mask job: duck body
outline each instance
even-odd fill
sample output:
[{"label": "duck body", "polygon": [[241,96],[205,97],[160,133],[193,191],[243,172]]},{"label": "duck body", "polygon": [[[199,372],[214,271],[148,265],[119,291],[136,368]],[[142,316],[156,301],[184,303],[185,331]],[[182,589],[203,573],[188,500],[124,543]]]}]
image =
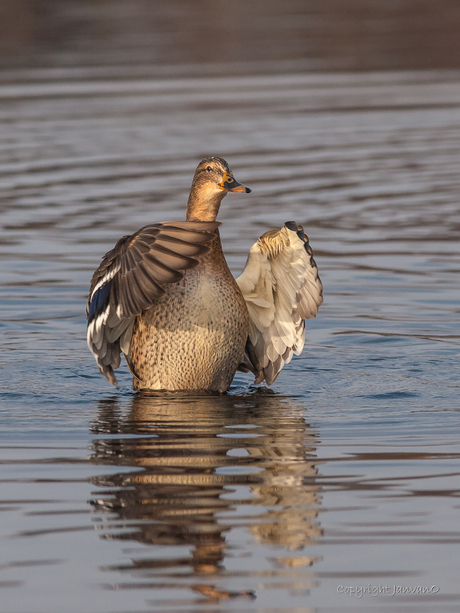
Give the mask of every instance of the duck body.
[{"label": "duck body", "polygon": [[197,266],[187,271],[179,282],[166,286],[165,292],[152,307],[142,312],[135,320],[130,348],[134,389],[173,390],[203,390],[222,393],[228,390],[243,355],[249,328],[249,314],[242,294],[227,265],[222,249],[219,232],[215,230],[215,237],[210,244],[208,253],[199,257]]},{"label": "duck body", "polygon": [[131,235],[124,236],[103,258],[92,278],[87,307],[87,342],[101,372],[112,384],[117,385],[115,374],[123,354],[133,375],[133,385],[136,390],[146,389],[175,391],[184,390],[223,393],[228,390],[237,370],[254,373],[256,384],[265,381],[271,386],[286,363],[303,351],[306,319],[314,317],[322,301],[322,287],[307,236],[295,222],[286,222],[282,228],[265,232],[251,248],[245,268],[237,280],[232,276],[223,253],[216,219],[222,199],[230,192],[248,193],[252,191],[236,181],[226,161],[217,156],[201,160],[195,172],[186,209],[186,220],[150,224]]}]

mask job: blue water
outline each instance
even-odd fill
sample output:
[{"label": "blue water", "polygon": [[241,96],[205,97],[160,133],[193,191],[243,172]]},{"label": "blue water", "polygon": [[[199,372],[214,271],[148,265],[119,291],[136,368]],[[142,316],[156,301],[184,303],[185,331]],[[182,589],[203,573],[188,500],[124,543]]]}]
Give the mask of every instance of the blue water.
[{"label": "blue water", "polygon": [[[458,611],[459,477],[459,242],[460,86],[456,72],[237,75],[131,79],[124,69],[113,67],[111,79],[102,80],[88,68],[82,74],[41,72],[32,80],[0,86],[1,354],[1,599],[4,613],[238,611]],[[126,366],[121,367],[119,391],[103,380],[86,346],[84,312],[90,277],[102,256],[120,236],[152,222],[182,218],[194,167],[204,154],[224,155],[240,180],[254,189],[250,197],[226,197],[220,216],[224,249],[235,275],[242,269],[250,246],[260,234],[291,219],[305,225],[324,285],[324,303],[316,320],[308,321],[306,351],[287,366],[271,389],[252,385],[251,376],[238,374],[227,397],[133,394]]]}]

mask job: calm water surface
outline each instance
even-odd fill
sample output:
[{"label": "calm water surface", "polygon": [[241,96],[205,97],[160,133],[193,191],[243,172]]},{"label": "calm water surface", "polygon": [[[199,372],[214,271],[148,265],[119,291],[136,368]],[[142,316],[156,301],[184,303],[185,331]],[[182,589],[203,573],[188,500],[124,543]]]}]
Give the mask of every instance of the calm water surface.
[{"label": "calm water surface", "polygon": [[[0,597],[5,613],[103,613],[255,611],[265,612],[454,611],[459,610],[459,397],[460,74],[446,71],[345,74],[280,74],[159,78],[120,66],[103,80],[97,69],[6,70],[0,75],[1,339],[1,538]],[[84,311],[90,276],[102,256],[120,236],[151,222],[181,218],[196,162],[209,153],[225,156],[238,179],[255,190],[247,197],[228,195],[220,213],[224,248],[234,274],[241,272],[249,247],[260,234],[292,218],[306,226],[325,288],[325,301],[317,319],[308,323],[306,351],[283,371],[272,389],[252,387],[250,376],[238,375],[227,397],[133,395],[127,370],[123,367],[118,391],[102,379],[86,346]]]}]

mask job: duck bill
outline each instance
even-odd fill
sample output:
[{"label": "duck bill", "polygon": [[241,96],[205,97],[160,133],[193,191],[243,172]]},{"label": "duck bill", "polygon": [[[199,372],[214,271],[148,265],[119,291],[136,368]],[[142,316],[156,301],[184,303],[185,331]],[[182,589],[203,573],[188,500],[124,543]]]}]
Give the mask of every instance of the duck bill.
[{"label": "duck bill", "polygon": [[223,190],[229,192],[251,193],[251,189],[236,181],[233,176],[227,173],[224,173],[223,180],[219,187]]}]

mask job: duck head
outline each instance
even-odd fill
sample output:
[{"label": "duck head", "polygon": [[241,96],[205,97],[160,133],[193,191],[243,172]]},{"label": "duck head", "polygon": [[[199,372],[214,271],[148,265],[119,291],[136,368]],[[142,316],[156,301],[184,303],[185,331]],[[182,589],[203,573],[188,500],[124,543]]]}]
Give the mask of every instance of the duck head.
[{"label": "duck head", "polygon": [[186,219],[189,221],[214,221],[218,213],[221,201],[228,192],[250,193],[252,190],[236,181],[230,168],[225,160],[219,157],[207,157],[200,162],[195,172],[187,205],[187,214]]}]

